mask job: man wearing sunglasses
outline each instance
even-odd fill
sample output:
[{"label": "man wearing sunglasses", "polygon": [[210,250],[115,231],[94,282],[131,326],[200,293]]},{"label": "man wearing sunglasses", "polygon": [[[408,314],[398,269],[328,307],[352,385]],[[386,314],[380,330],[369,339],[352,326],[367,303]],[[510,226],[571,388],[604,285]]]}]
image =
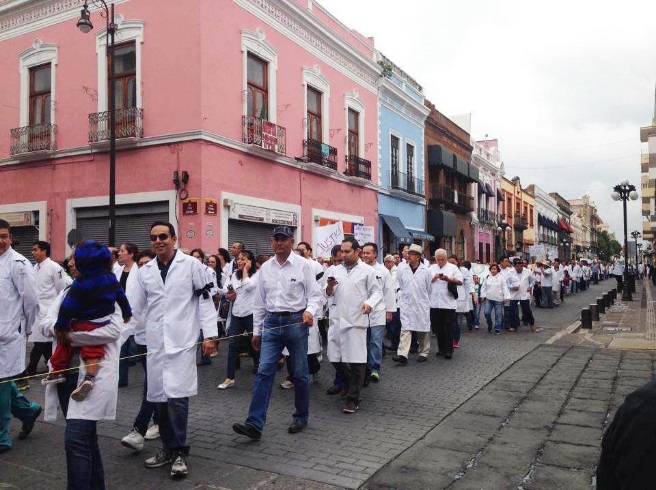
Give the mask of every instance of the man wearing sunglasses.
[{"label": "man wearing sunglasses", "polygon": [[193,257],[182,253],[175,248],[177,240],[174,227],[170,222],[157,221],[152,225],[150,237],[156,257],[140,269],[135,286],[127,291],[137,323],[135,335],[145,335],[147,346],[147,400],[158,405],[160,435],[164,448],[157,455],[146,460],[146,467],[153,468],[171,464],[171,477],[180,477],[187,474],[186,458],[190,449],[186,444],[189,398],[197,394],[196,346],[201,329],[205,338],[202,345],[204,354],[209,355],[216,349],[213,339],[217,336],[216,312],[211,296],[206,293],[206,275],[203,265]]}]

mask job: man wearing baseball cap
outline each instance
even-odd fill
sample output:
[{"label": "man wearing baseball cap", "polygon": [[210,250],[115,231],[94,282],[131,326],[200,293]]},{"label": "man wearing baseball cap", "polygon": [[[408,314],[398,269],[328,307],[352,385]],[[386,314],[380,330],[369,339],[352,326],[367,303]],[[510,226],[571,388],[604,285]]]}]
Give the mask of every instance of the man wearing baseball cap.
[{"label": "man wearing baseball cap", "polygon": [[313,324],[313,318],[322,309],[324,299],[311,266],[308,261],[292,252],[294,243],[293,232],[289,226],[278,226],[273,230],[271,244],[275,256],[261,266],[254,301],[252,345],[257,350],[261,350],[259,369],[255,379],[248,417],[244,424],[233,423],[233,430],[237,433],[256,440],[261,438],[278,363],[284,348],[288,348],[292,371],[292,380],[295,390],[295,409],[292,422],[288,429],[288,433],[298,433],[306,427],[309,415],[309,373],[307,359],[309,329]]}]

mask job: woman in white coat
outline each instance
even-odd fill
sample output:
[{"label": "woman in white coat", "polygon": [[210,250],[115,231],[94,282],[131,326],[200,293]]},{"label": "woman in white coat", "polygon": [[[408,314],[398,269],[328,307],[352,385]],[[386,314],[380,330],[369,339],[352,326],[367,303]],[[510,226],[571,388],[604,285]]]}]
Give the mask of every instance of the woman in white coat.
[{"label": "woman in white coat", "polygon": [[[471,312],[474,306],[475,286],[474,288],[473,276],[471,272],[471,263],[468,261],[463,261],[459,267],[461,273],[463,277],[463,283],[457,286],[458,295],[456,312],[453,345],[454,348],[459,348],[462,326],[462,320],[465,319],[469,330],[473,330],[473,318]],[[447,260],[451,263],[457,266],[459,265],[457,257],[453,255]]]},{"label": "woman in white coat", "polygon": [[[495,264],[491,264],[489,268],[490,274],[485,278],[480,290],[480,301],[485,304],[484,313],[488,326],[488,334],[494,329],[495,334],[500,334],[503,326],[503,305],[508,302],[510,298],[510,294],[506,279],[499,273],[499,267]],[[495,313],[494,320],[491,315],[493,309]]]},{"label": "woman in white coat", "polygon": [[[67,420],[65,432],[65,442],[68,482],[69,488],[104,488],[104,473],[97,435],[97,421],[102,420],[115,420],[118,395],[118,361],[120,333],[124,326],[120,310],[117,306],[109,324],[88,332],[71,332],[67,335],[72,345],[76,347],[87,345],[104,345],[105,355],[102,361],[94,382],[94,388],[83,401],[76,401],[69,397],[77,384],[82,382],[86,373],[83,361],[77,374],[73,372],[66,383],[46,386],[46,412],[44,418],[48,422],[56,419],[56,398],[59,394],[61,408]],[[42,334],[50,338],[54,338],[54,327],[61,303],[68,292],[68,288],[60,292],[40,324]],[[75,276],[74,259],[71,259],[70,266],[74,278]]]},{"label": "woman in white coat", "polygon": [[[131,288],[136,280],[138,268],[136,261],[139,254],[139,250],[137,245],[129,242],[124,242],[118,250],[119,262],[122,266],[116,270],[116,278],[126,292],[130,286]],[[134,344],[134,339],[135,321],[131,319],[122,331],[120,341],[121,345],[120,354],[118,387],[124,387],[128,386],[129,378],[129,370],[130,360],[124,358],[134,355],[136,349],[133,348]]]}]

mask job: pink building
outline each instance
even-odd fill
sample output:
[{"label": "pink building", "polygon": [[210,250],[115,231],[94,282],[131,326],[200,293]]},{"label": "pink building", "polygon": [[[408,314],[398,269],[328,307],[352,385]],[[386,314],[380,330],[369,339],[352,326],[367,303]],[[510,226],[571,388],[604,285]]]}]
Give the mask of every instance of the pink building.
[{"label": "pink building", "polygon": [[475,252],[474,257],[484,263],[488,263],[497,260],[500,247],[495,239],[499,237],[498,223],[506,217],[500,213],[500,203],[503,199],[500,182],[503,165],[498,147],[498,140],[472,141],[473,150],[472,155],[472,165],[479,169],[479,182],[474,202],[475,209],[472,215],[472,225],[475,242]]},{"label": "pink building", "polygon": [[[161,0],[115,0],[117,30],[115,55],[117,124],[116,243],[128,240],[148,246],[149,224],[156,219],[168,219],[177,226],[180,246],[214,251],[239,238],[255,253],[268,253],[270,232],[277,223],[295,227],[297,239],[315,243],[315,227],[341,219],[348,230],[355,223],[377,226],[377,82],[381,69],[373,60],[373,41],[347,28],[311,0],[284,2],[260,0],[168,1],[164,10]],[[90,6],[95,29],[85,35],[75,28],[84,0],[0,0],[0,168],[4,190],[0,195],[0,217],[9,220],[27,248],[38,238],[53,243],[53,257],[60,258],[69,251],[68,245],[82,238],[107,241],[109,189],[108,64],[105,20]]]}]

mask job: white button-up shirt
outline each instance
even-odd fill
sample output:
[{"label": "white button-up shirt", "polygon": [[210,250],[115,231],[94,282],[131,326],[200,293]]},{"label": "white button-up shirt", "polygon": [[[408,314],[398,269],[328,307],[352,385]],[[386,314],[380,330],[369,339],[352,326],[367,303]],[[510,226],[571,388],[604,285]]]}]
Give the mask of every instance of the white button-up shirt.
[{"label": "white button-up shirt", "polygon": [[323,305],[323,297],[311,265],[307,260],[291,252],[286,261],[281,265],[275,256],[270,259],[261,266],[254,303],[254,336],[259,336],[267,312],[295,312],[304,310],[315,316],[320,312]]},{"label": "white button-up shirt", "polygon": [[[435,308],[457,310],[457,301],[448,290],[448,282],[441,279],[437,279],[432,282],[430,298],[430,308]],[[441,269],[438,264],[434,264],[429,267],[429,271],[431,275],[431,280],[438,274],[443,274],[451,279],[463,281],[463,274],[457,266],[448,262]]]},{"label": "white button-up shirt", "polygon": [[31,263],[24,257],[10,247],[0,258],[0,378],[13,376],[22,372],[25,368],[25,336],[34,323],[38,310],[38,301],[36,290],[34,273]]},{"label": "white button-up shirt", "polygon": [[53,338],[48,338],[43,335],[40,326],[41,321],[46,315],[51,305],[62,290],[72,283],[72,279],[69,277],[61,266],[47,257],[44,261],[33,266],[36,280],[36,291],[39,304],[39,309],[35,321],[36,322],[32,327],[32,335],[30,340],[36,342],[50,342]]},{"label": "white button-up shirt", "polygon": [[[509,273],[510,291],[510,299],[515,301],[524,300],[530,300],[532,288],[535,282],[533,273],[527,269],[523,269],[521,275],[515,270]],[[516,290],[514,289],[518,286],[520,287]]]},{"label": "white button-up shirt", "polygon": [[237,271],[235,271],[230,279],[226,284],[226,286],[221,292],[225,295],[228,291],[228,285],[231,285],[236,294],[235,300],[232,304],[232,314],[236,317],[245,317],[253,314],[253,308],[259,272],[241,280],[237,278]]}]

